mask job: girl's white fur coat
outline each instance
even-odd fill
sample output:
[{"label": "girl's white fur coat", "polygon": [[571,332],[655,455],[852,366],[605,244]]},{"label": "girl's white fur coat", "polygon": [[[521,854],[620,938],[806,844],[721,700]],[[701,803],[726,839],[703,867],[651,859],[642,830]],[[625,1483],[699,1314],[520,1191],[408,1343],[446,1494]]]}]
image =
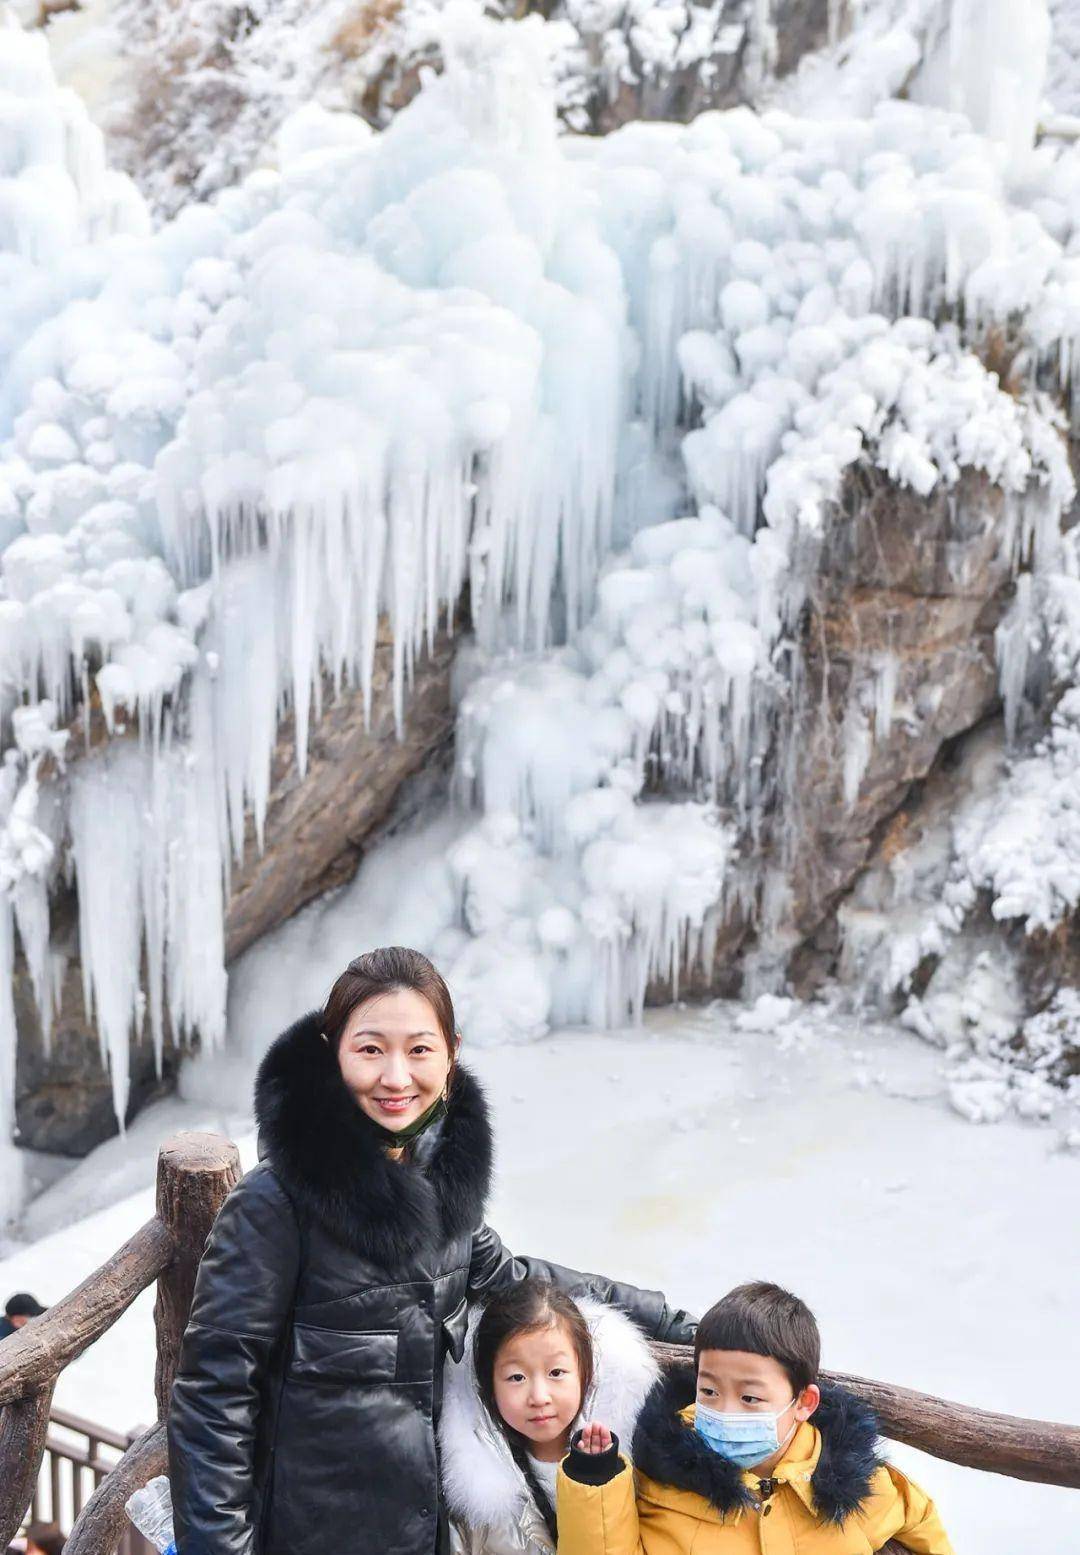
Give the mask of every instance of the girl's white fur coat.
[{"label": "girl's white fur coat", "polygon": [[[471,1311],[464,1356],[459,1365],[447,1360],[439,1435],[444,1500],[452,1525],[452,1548],[456,1555],[552,1555],[551,1538],[501,1432],[490,1419],[479,1396],[473,1362],[473,1340],[481,1309]],[[590,1299],[578,1302],[593,1339],[595,1378],[578,1421],[596,1419],[617,1432],[624,1450],[628,1450],[640,1408],[659,1371],[641,1332],[621,1311]]]}]

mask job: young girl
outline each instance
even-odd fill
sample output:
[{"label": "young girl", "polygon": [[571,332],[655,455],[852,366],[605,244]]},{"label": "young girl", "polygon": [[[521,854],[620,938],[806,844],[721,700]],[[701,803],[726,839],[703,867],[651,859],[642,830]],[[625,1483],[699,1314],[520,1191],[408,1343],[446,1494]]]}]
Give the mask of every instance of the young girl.
[{"label": "young girl", "polygon": [[567,1453],[572,1433],[586,1416],[617,1420],[616,1431],[628,1442],[643,1400],[658,1375],[656,1365],[639,1330],[619,1310],[588,1299],[578,1304],[553,1285],[528,1279],[499,1292],[470,1314],[469,1334],[461,1364],[447,1363],[439,1438],[444,1498],[450,1518],[453,1555],[550,1555],[556,1548],[555,1486],[559,1463]]}]

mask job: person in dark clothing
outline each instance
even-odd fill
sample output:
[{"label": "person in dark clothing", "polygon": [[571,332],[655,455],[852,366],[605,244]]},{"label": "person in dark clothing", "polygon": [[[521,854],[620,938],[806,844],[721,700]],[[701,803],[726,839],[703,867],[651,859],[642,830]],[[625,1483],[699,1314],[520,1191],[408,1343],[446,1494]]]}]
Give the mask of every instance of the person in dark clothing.
[{"label": "person in dark clothing", "polygon": [[57,1523],[31,1523],[26,1532],[26,1555],[63,1555],[66,1539]]},{"label": "person in dark clothing", "polygon": [[621,1307],[649,1337],[690,1342],[695,1324],[656,1294],[511,1253],[482,1218],[491,1178],[492,1134],[482,1090],[458,1059],[459,1043],[449,991],[431,963],[415,952],[391,947],[357,958],[336,982],[323,1010],[304,1016],[274,1042],[259,1069],[255,1102],[261,1158],[224,1203],[202,1259],[167,1423],[178,1555],[321,1555],[328,1546],[348,1548],[350,1555],[444,1555],[450,1532],[440,1497],[436,1437],[445,1356],[461,1359],[470,1299],[531,1276]]},{"label": "person in dark clothing", "polygon": [[4,1318],[0,1320],[0,1340],[10,1336],[32,1318],[41,1315],[46,1309],[29,1293],[18,1293],[11,1296],[5,1304]]}]

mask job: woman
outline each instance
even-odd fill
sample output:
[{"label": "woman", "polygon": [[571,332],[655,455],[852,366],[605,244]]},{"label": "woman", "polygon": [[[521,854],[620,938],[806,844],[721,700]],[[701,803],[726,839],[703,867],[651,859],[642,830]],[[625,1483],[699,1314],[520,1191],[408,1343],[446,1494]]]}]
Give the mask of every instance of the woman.
[{"label": "woman", "polygon": [[480,1088],[458,1061],[458,1039],[449,991],[430,961],[412,950],[391,947],[356,958],[336,981],[323,1011],[305,1016],[275,1041],[259,1069],[255,1097],[261,1160],[230,1195],[217,1218],[200,1269],[169,1417],[170,1470],[179,1555],[326,1555],[327,1549],[365,1555],[444,1555],[450,1539],[439,1497],[436,1440],[444,1357],[462,1358],[469,1299],[531,1276],[621,1307],[651,1336],[679,1343],[691,1339],[694,1326],[659,1295],[511,1254],[482,1219],[491,1173],[492,1133]]}]

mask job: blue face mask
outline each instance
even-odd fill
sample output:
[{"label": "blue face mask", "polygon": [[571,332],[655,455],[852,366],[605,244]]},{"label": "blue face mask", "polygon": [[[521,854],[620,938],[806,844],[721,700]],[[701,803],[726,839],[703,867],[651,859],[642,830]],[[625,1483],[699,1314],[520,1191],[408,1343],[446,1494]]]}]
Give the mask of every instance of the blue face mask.
[{"label": "blue face mask", "polygon": [[797,1402],[797,1396],[776,1413],[742,1411],[726,1413],[714,1410],[700,1402],[696,1404],[695,1429],[711,1449],[743,1469],[747,1469],[771,1457],[790,1441],[798,1425],[798,1421],[793,1422],[791,1429],[781,1442],[779,1435],[779,1420]]}]

